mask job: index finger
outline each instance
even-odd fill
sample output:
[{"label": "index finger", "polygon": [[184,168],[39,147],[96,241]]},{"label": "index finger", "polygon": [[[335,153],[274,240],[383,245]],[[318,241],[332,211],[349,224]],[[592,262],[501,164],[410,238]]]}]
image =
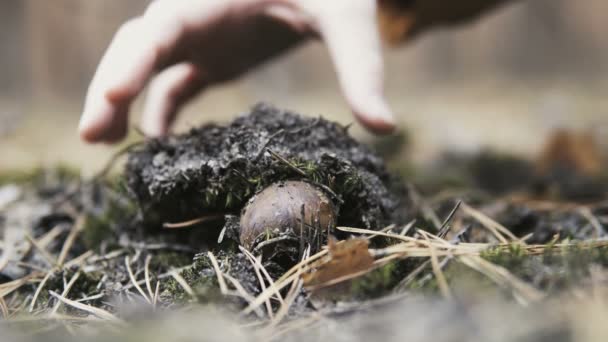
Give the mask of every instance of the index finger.
[{"label": "index finger", "polygon": [[120,140],[126,134],[126,122],[130,104],[144,88],[150,78],[166,58],[167,53],[176,43],[180,33],[180,21],[163,21],[150,16],[144,16],[129,21],[120,28],[103,57],[94,76],[87,93],[85,104],[79,127],[81,138],[86,141],[91,142]]}]

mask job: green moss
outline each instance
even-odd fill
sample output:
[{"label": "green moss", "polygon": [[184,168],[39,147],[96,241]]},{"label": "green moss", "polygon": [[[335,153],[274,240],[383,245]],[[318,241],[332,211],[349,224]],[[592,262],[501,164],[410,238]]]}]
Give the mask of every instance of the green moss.
[{"label": "green moss", "polygon": [[150,269],[167,270],[173,268],[177,268],[185,266],[191,263],[192,261],[191,255],[182,252],[170,251],[160,251],[154,254],[150,261]]},{"label": "green moss", "polygon": [[[87,215],[84,227],[80,237],[84,245],[87,249],[98,250],[103,241],[107,246],[111,246],[116,243],[117,238],[116,234],[119,230],[119,225],[130,222],[136,213],[136,205],[125,196],[123,196],[120,201],[116,199],[108,197],[103,210],[101,213],[91,213]],[[113,181],[112,188],[120,194],[125,191],[124,182],[121,177]]]},{"label": "green moss", "polygon": [[590,268],[594,265],[608,267],[608,247],[589,248],[582,243],[560,249],[556,249],[549,245],[541,255],[530,255],[517,246],[513,246],[506,250],[502,249],[494,249],[482,253],[482,257],[491,262],[505,268],[517,277],[532,284],[536,287],[548,292],[560,291],[580,284],[590,276]]},{"label": "green moss", "polygon": [[[206,255],[195,258],[193,266],[181,272],[180,274],[192,289],[195,293],[196,298],[199,303],[214,303],[223,302],[225,298],[221,295],[217,278],[210,261]],[[184,303],[190,301],[192,298],[177,281],[171,279],[164,283],[163,295],[178,303]]]},{"label": "green moss", "polygon": [[480,256],[485,259],[493,263],[501,266],[506,268],[510,270],[516,270],[521,269],[525,266],[525,262],[529,257],[525,250],[521,246],[517,244],[510,244],[506,250],[501,248],[495,248],[487,250],[482,252]]},{"label": "green moss", "polygon": [[26,170],[15,170],[5,171],[0,173],[0,186],[7,184],[32,184],[36,185],[45,182],[50,177],[59,181],[66,181],[79,179],[80,175],[78,170],[69,166],[60,164],[52,168],[45,168],[39,167]]},{"label": "green moss", "polygon": [[400,263],[397,261],[393,261],[363,276],[353,280],[351,284],[351,296],[357,298],[376,298],[386,294],[393,286],[397,284],[400,279],[396,276],[399,274],[399,269]]}]

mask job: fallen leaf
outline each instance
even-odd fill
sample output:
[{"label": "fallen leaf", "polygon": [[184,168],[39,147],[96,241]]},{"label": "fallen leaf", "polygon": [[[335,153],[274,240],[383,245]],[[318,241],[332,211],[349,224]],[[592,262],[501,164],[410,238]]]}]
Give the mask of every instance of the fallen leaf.
[{"label": "fallen leaf", "polygon": [[367,239],[353,239],[336,242],[334,238],[328,241],[329,254],[326,257],[318,261],[311,271],[303,275],[304,287],[312,289],[335,284],[372,269],[374,264],[374,258],[370,253],[368,247],[369,243]]}]

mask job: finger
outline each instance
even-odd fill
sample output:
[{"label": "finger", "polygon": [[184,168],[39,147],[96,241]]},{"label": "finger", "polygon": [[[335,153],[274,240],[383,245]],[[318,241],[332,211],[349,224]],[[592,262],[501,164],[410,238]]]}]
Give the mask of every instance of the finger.
[{"label": "finger", "polygon": [[82,139],[91,142],[102,141],[117,135],[114,130],[120,129],[128,113],[130,104],[145,86],[148,80],[158,67],[165,62],[168,51],[175,45],[180,33],[181,28],[178,20],[171,21],[162,16],[148,14],[143,17],[134,19],[124,24],[117,33],[101,61],[89,88],[79,128]]},{"label": "finger", "polygon": [[165,135],[174,120],[178,110],[203,89],[205,85],[202,73],[198,67],[190,63],[182,63],[173,66],[165,70],[157,76],[152,82],[149,89],[143,114],[141,123],[141,127],[143,131],[147,136],[156,137]]},{"label": "finger", "polygon": [[285,24],[289,26],[298,32],[302,34],[311,34],[313,30],[310,26],[310,20],[308,16],[303,12],[297,8],[291,7],[282,3],[280,4],[271,4],[264,8],[264,13],[270,17],[280,21]]},{"label": "finger", "polygon": [[383,72],[382,49],[376,19],[376,0],[341,1],[345,4],[341,6],[331,6],[335,11],[320,11],[317,20],[318,29],[329,50],[334,63],[342,90],[357,119],[367,128],[376,133],[391,133],[395,127],[395,120],[391,110],[384,97],[383,90]]}]

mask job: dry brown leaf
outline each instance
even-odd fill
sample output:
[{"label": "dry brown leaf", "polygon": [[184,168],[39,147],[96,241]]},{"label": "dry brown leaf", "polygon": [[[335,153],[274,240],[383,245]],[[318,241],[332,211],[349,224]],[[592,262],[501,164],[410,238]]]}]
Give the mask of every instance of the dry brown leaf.
[{"label": "dry brown leaf", "polygon": [[313,288],[326,284],[338,279],[346,279],[350,275],[359,274],[364,271],[371,270],[374,264],[374,258],[370,253],[368,247],[369,241],[366,239],[358,239],[347,240],[336,242],[333,238],[328,241],[329,252],[327,256],[319,260],[310,272],[303,274],[304,287]]},{"label": "dry brown leaf", "polygon": [[597,143],[594,136],[591,132],[579,132],[565,129],[561,129],[553,132],[547,140],[540,156],[537,161],[537,169],[540,174],[545,174],[551,172],[556,169],[567,169],[578,174],[592,176],[598,174],[602,168],[602,156],[600,148]]},{"label": "dry brown leaf", "polygon": [[435,0],[415,1],[393,0],[378,0],[379,8],[378,13],[380,30],[385,41],[391,44],[395,44],[410,39],[419,33],[438,26],[446,26],[464,23],[472,21],[484,13],[505,3],[512,2],[511,0],[465,0],[455,1]]}]

